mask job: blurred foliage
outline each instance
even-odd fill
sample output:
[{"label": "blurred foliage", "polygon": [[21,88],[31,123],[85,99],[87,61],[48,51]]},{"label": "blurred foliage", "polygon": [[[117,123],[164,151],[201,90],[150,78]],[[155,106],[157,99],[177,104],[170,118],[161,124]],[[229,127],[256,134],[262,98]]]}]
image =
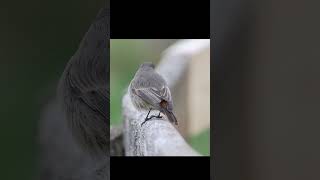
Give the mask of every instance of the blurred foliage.
[{"label": "blurred foliage", "polygon": [[[127,92],[127,87],[132,79],[140,64],[146,61],[150,61],[155,63],[159,60],[161,56],[161,52],[168,46],[176,40],[133,40],[115,39],[110,41],[110,60],[111,66],[110,71],[110,83],[111,121],[110,125],[118,125],[122,123],[121,107],[122,103],[122,96]],[[194,137],[190,137],[189,141],[193,147],[203,155],[209,155],[210,147],[210,131],[206,129],[206,131]]]},{"label": "blurred foliage", "polygon": [[201,154],[206,156],[210,156],[210,143],[207,142],[210,142],[210,129],[208,129],[204,131],[195,136],[191,137],[188,139],[188,143],[196,150]]}]

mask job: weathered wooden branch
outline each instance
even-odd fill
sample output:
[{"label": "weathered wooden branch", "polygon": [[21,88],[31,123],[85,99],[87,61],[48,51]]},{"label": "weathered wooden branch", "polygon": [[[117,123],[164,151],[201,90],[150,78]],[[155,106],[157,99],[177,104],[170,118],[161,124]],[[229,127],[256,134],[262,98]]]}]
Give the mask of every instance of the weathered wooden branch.
[{"label": "weathered wooden branch", "polygon": [[[130,156],[197,156],[201,155],[191,148],[173,125],[169,123],[165,116],[161,119],[154,119],[145,123],[141,128],[141,123],[143,122],[147,112],[138,112],[133,106],[128,93],[123,98],[123,108],[124,128],[123,132],[124,139],[125,155]],[[156,69],[166,80],[171,91],[174,91],[176,83],[184,76],[192,55],[200,50],[204,47],[210,44],[210,40],[182,40],[172,46],[165,51],[162,59],[156,68]],[[179,120],[183,122],[183,119]]]},{"label": "weathered wooden branch", "polygon": [[122,127],[111,127],[110,130],[110,155],[113,156],[122,156],[124,155],[123,138]]}]

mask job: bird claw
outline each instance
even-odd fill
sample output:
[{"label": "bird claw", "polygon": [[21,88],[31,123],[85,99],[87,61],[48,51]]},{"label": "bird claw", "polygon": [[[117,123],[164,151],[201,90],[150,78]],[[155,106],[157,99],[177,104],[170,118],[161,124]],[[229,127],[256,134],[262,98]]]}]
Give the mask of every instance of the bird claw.
[{"label": "bird claw", "polygon": [[141,123],[141,128],[146,121],[147,123],[146,119],[145,121]]},{"label": "bird claw", "polygon": [[156,116],[151,115],[153,116],[147,117],[145,118],[144,122],[141,123],[141,128],[143,125],[143,124],[150,120],[154,117]]},{"label": "bird claw", "polygon": [[[160,112],[157,116],[153,115],[149,117],[147,116],[144,121],[144,122],[141,123],[141,126],[142,128],[143,124],[155,117],[156,118],[160,118],[164,117],[160,115]],[[149,113],[148,114],[149,116]]]}]

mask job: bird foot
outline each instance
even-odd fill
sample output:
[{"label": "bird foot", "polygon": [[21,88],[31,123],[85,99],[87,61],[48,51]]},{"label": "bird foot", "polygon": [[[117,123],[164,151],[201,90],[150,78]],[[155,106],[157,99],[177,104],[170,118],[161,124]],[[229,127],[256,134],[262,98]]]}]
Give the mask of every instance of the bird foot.
[{"label": "bird foot", "polygon": [[142,124],[146,124],[145,123],[153,118],[162,118],[162,115],[161,117],[160,112],[157,116],[153,115],[149,117],[146,117],[143,123],[141,123],[141,127],[144,125]]}]

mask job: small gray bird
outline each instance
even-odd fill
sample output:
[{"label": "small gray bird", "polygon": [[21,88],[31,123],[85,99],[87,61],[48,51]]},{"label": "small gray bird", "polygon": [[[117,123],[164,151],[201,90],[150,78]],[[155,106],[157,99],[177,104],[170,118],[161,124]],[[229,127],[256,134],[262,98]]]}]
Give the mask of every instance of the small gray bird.
[{"label": "small gray bird", "polygon": [[[155,68],[154,64],[150,63],[151,62],[147,62],[142,64],[136,73],[134,77],[129,86],[129,93],[134,106],[139,110],[149,110],[144,122],[141,125],[141,126],[146,122],[154,117],[161,118],[160,113],[162,113],[166,115],[169,121],[173,123],[178,124],[177,120],[173,112],[173,103],[170,91],[165,81],[162,76],[157,73],[154,69]],[[153,109],[159,110],[158,116],[154,116],[148,117],[150,112]]]}]

